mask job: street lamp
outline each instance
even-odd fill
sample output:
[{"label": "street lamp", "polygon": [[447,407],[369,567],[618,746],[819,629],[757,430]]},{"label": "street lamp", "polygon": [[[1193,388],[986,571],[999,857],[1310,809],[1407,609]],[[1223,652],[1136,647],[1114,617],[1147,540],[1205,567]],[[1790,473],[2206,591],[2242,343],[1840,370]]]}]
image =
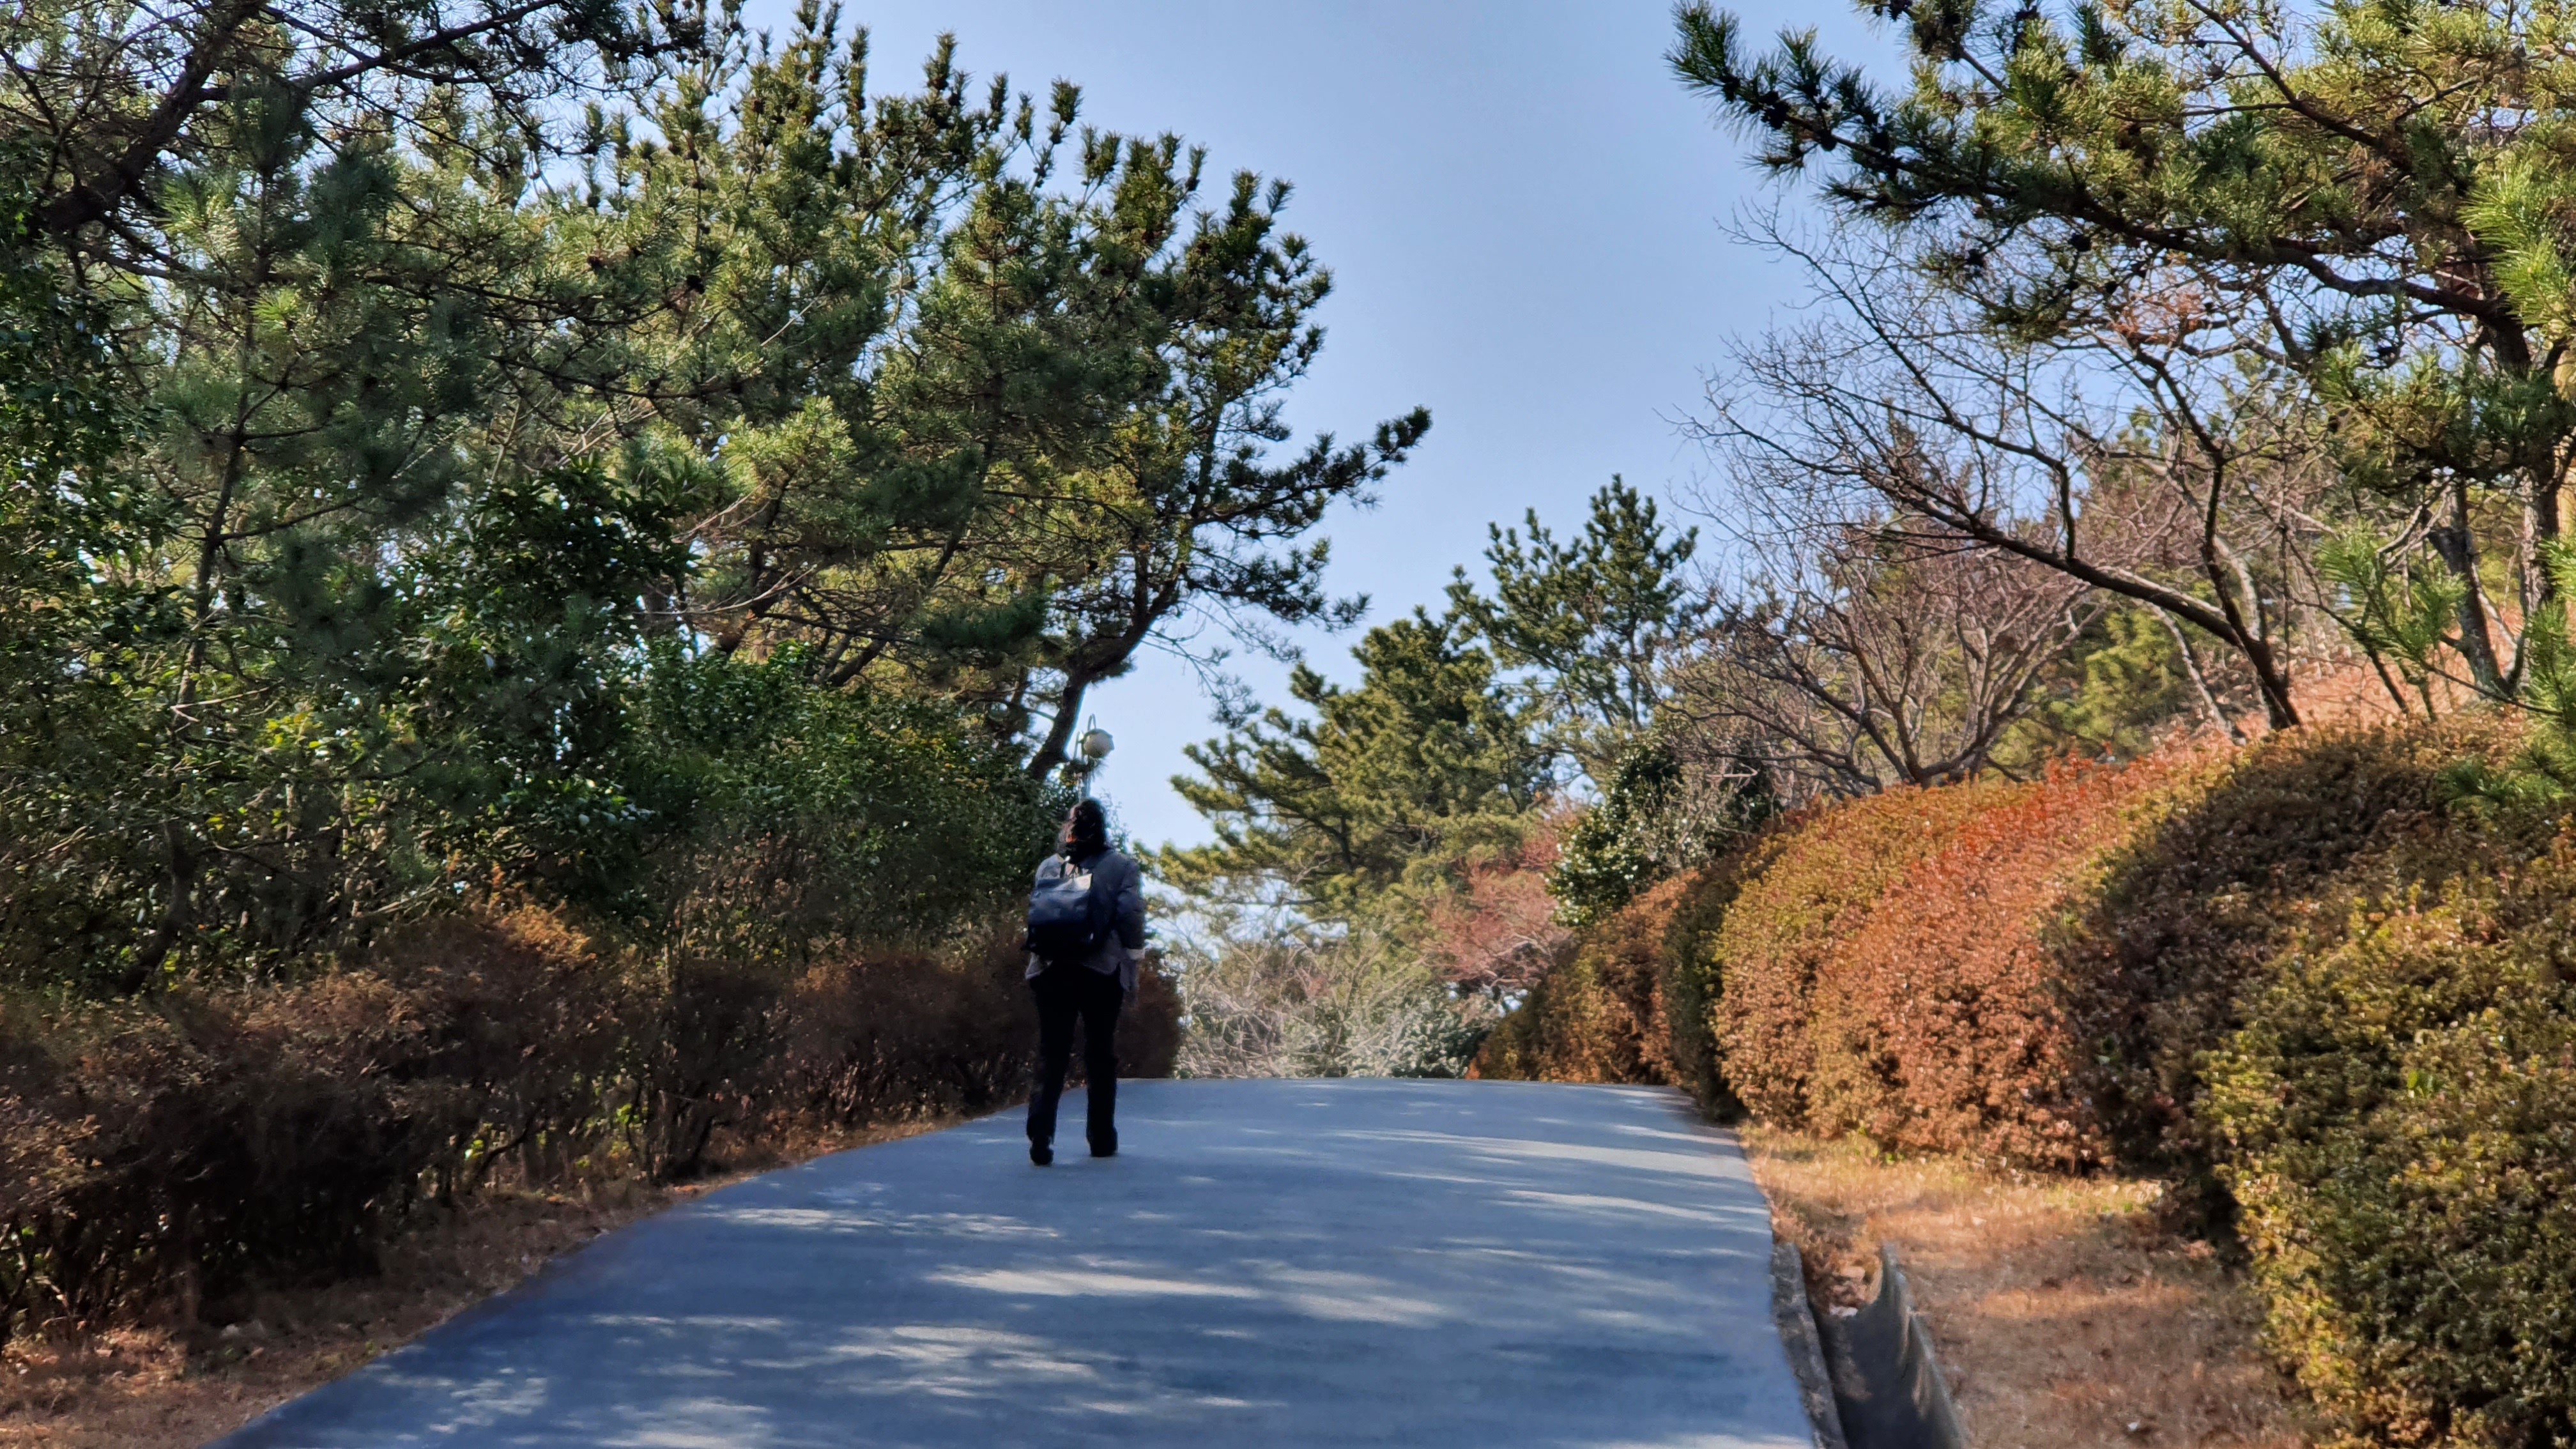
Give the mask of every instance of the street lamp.
[{"label": "street lamp", "polygon": [[1095,767],[1111,753],[1114,747],[1114,741],[1110,733],[1093,723],[1080,738],[1079,750]]},{"label": "street lamp", "polygon": [[1109,732],[1100,728],[1095,719],[1086,722],[1083,732],[1074,739],[1069,755],[1062,767],[1068,780],[1078,782],[1087,790],[1114,747],[1114,741]]}]

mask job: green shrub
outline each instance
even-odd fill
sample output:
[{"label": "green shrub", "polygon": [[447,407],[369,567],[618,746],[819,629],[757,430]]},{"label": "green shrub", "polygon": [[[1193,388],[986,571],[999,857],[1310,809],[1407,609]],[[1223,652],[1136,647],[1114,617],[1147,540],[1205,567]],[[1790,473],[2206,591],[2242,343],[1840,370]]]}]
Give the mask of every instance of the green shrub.
[{"label": "green shrub", "polygon": [[594,823],[592,850],[635,853],[623,893],[603,903],[625,931],[688,954],[743,960],[795,960],[842,951],[852,941],[936,948],[957,930],[978,931],[999,902],[1017,899],[1070,800],[1027,779],[1012,748],[970,731],[957,713],[939,706],[816,687],[795,650],[759,662],[658,650],[635,706],[633,757],[621,765],[628,811],[604,829]]},{"label": "green shrub", "polygon": [[2576,1441],[2576,991],[2566,965],[2576,958],[2576,839],[2562,836],[2541,859],[2460,863],[2465,831],[2443,841],[2450,877],[2437,888],[2415,879],[2425,859],[2378,872],[2344,917],[2294,937],[2240,1006],[2243,1022],[2210,1057],[2201,1115],[2235,1196],[2277,1352],[2343,1432],[2360,1443],[2535,1447]]}]

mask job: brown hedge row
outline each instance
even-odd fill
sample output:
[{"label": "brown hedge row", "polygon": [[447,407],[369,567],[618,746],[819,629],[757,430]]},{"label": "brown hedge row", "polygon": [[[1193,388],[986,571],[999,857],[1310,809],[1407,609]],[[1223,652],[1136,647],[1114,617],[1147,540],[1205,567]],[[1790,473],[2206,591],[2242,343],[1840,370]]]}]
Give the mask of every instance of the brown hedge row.
[{"label": "brown hedge row", "polygon": [[1507,1017],[1483,1042],[1469,1074],[1482,1077],[1573,1082],[1640,1082],[1683,1087],[1714,1114],[1736,1109],[1719,1068],[1716,1044],[1705,1029],[1716,1000],[1718,979],[1707,946],[1744,882],[1740,855],[1657,884],[1580,939],[1575,950],[1533,985],[1523,1006]]},{"label": "brown hedge row", "polygon": [[1684,876],[1660,883],[1579,939],[1564,963],[1538,980],[1523,1003],[1488,1037],[1475,1063],[1479,1076],[1579,1082],[1637,1081],[1686,1086],[1712,1112],[1745,1106],[1773,1120],[1802,1120],[1812,1064],[1813,983],[1821,963],[1904,866],[1953,832],[1996,787],[1971,786],[1942,791],[1904,790],[1790,817],[1762,833],[1743,849]]},{"label": "brown hedge row", "polygon": [[1918,862],[1938,851],[1981,809],[2017,795],[2022,787],[1983,780],[1938,790],[1902,789],[1789,819],[1750,846],[1742,870],[1746,883],[1705,948],[1720,985],[1708,1028],[1726,1083],[1751,1112],[1769,1121],[1806,1123],[1818,1078],[1818,986],[1836,952],[1862,927],[1874,905]]},{"label": "brown hedge row", "polygon": [[2260,740],[2206,775],[2180,780],[2153,827],[2107,858],[2098,884],[2049,927],[2059,977],[2067,986],[2074,1031],[2090,1046],[2079,1089],[2099,1113],[2116,1159],[2156,1171],[2189,1172],[2209,1162],[2209,1150],[2195,1115],[2200,1059],[2239,1026],[2241,995],[2339,895],[2348,872],[2410,841],[2445,841],[2471,822],[2436,805],[2436,777],[2454,759],[2508,753],[2512,741],[2492,725],[2471,721],[2437,727],[2307,730]]},{"label": "brown hedge row", "polygon": [[[255,1278],[364,1270],[385,1234],[425,1202],[470,1191],[499,1173],[538,1183],[590,1172],[672,1179],[697,1173],[724,1144],[995,1107],[1022,1091],[1035,1029],[1010,941],[954,955],[832,960],[799,971],[716,962],[640,963],[605,956],[548,917],[527,912],[505,918],[438,920],[385,943],[361,965],[295,984],[181,989],[139,1004],[0,1002],[0,1333],[98,1323],[136,1307],[224,1296]],[[1127,1073],[1168,1075],[1178,1036],[1176,1001],[1159,972],[1147,971],[1122,1048]]]},{"label": "brown hedge row", "polygon": [[[2509,725],[2472,722],[2283,733],[2248,749],[1863,800],[1787,821],[1672,896],[1718,902],[1687,931],[1655,931],[1656,897],[1577,945],[1575,967],[1539,985],[1487,1058],[1490,1071],[1669,1079],[1698,1050],[1742,1103],[1764,1118],[2040,1168],[2152,1171],[2241,1234],[2281,1360],[2309,1390],[2340,1443],[2521,1449],[2576,1443],[2576,985],[2576,821],[2510,805],[2443,804],[2442,773],[2464,758],[2508,763],[2516,742]],[[1680,1008],[1672,983],[1695,979],[1709,1012]]]},{"label": "brown hedge row", "polygon": [[2077,1075],[2088,1049],[2066,1006],[2061,964],[2041,937],[2068,901],[2085,897],[2097,882],[2102,855],[2134,834],[2190,775],[2188,758],[2114,768],[2071,766],[2024,786],[1996,791],[1893,879],[1817,968],[1809,1028],[1813,1060],[1806,1125],[1829,1134],[1862,1133],[1892,1148],[1954,1152],[2026,1166],[2075,1170],[2107,1161],[2110,1149]]}]

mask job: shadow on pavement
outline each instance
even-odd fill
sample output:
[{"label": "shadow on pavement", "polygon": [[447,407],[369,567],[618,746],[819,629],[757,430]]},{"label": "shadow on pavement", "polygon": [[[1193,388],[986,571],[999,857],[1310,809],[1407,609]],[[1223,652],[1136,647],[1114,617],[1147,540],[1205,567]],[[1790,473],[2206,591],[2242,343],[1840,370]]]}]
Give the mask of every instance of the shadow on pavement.
[{"label": "shadow on pavement", "polygon": [[1122,1156],[1032,1168],[1007,1117],[835,1156],[736,1186],[606,1239],[359,1373],[284,1407],[222,1443],[226,1449],[361,1449],[382,1445],[846,1446],[1101,1445],[1715,1446],[1808,1444],[1810,1434],[1770,1315],[1768,1213],[1730,1139],[1687,1121],[1671,1094],[1644,1088],[1356,1081],[1122,1083]]}]

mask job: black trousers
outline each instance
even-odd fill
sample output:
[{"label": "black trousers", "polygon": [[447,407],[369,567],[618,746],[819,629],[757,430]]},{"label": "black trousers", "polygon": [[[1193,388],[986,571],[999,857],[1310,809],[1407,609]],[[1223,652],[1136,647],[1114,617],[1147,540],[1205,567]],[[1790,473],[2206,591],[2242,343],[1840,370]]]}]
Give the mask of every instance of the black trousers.
[{"label": "black trousers", "polygon": [[1069,1066],[1077,1018],[1083,1027],[1085,1072],[1088,1080],[1086,1138],[1094,1150],[1116,1148],[1114,1119],[1116,1080],[1115,1024],[1123,1001],[1119,977],[1076,965],[1052,966],[1030,981],[1039,1019],[1040,1048],[1036,1079],[1030,1103],[1027,1130],[1031,1142],[1052,1146],[1060,1100]]}]

